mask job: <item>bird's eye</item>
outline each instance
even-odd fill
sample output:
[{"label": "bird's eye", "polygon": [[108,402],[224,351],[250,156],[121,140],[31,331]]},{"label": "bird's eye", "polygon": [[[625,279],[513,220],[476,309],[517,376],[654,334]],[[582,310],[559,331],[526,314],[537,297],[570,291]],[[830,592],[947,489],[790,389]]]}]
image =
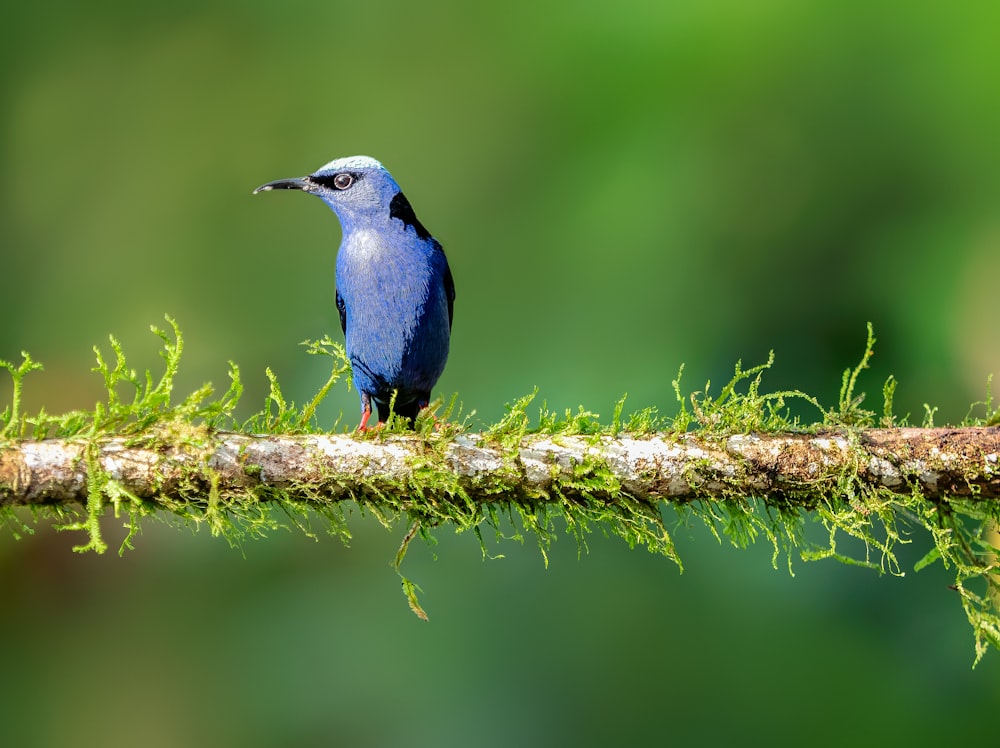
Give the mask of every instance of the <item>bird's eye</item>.
[{"label": "bird's eye", "polygon": [[337,190],[347,190],[353,183],[354,179],[349,173],[340,173],[334,176],[333,183]]}]

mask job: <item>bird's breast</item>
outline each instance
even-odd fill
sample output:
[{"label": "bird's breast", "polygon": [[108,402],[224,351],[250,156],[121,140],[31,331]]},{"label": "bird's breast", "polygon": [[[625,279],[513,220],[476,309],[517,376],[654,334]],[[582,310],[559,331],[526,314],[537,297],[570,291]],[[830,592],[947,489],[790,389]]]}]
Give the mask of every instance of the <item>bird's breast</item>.
[{"label": "bird's breast", "polygon": [[337,288],[344,303],[346,347],[360,385],[370,387],[373,392],[389,387],[417,391],[429,391],[440,375],[448,354],[450,331],[447,293],[444,280],[447,267],[442,251],[436,242],[419,239],[414,232],[383,233],[371,231],[354,232],[342,243],[337,260]]},{"label": "bird's breast", "polygon": [[337,287],[345,303],[348,326],[370,330],[374,328],[405,337],[417,326],[429,322],[426,315],[437,318],[438,296],[444,298],[442,269],[436,261],[434,246],[422,241],[416,241],[412,232],[389,236],[375,231],[355,231],[342,245],[337,260]]}]

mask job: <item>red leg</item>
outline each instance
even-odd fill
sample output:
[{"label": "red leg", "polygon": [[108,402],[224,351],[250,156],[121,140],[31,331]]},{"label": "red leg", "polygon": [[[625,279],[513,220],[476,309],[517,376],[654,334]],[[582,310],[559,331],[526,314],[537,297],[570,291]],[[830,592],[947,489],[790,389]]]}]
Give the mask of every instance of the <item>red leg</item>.
[{"label": "red leg", "polygon": [[366,393],[362,393],[361,397],[362,405],[362,418],[356,430],[360,432],[367,430],[367,423],[371,415],[372,411],[370,400],[370,396]]}]

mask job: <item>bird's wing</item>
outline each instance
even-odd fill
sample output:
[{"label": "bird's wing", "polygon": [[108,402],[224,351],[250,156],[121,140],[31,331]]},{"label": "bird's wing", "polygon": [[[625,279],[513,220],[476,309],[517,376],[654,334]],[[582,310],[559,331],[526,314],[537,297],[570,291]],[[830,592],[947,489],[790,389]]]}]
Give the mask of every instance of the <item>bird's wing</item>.
[{"label": "bird's wing", "polygon": [[336,292],[336,305],[339,315],[342,331],[346,336],[346,307],[343,299],[338,289]]},{"label": "bird's wing", "polygon": [[449,329],[451,329],[453,317],[453,310],[455,295],[455,288],[453,278],[450,267],[446,266],[444,278],[444,283],[445,291],[448,303],[449,321]]}]

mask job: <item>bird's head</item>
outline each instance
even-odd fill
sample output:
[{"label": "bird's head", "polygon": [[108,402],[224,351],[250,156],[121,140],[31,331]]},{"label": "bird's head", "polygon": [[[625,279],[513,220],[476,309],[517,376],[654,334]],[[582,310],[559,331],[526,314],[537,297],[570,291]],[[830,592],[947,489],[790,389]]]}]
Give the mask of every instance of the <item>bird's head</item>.
[{"label": "bird's head", "polygon": [[313,173],[304,177],[273,181],[258,187],[254,193],[279,189],[290,189],[299,190],[318,196],[334,210],[346,231],[379,218],[384,219],[389,213],[393,198],[400,193],[400,188],[387,170],[375,159],[365,156],[352,156],[331,161]]}]

